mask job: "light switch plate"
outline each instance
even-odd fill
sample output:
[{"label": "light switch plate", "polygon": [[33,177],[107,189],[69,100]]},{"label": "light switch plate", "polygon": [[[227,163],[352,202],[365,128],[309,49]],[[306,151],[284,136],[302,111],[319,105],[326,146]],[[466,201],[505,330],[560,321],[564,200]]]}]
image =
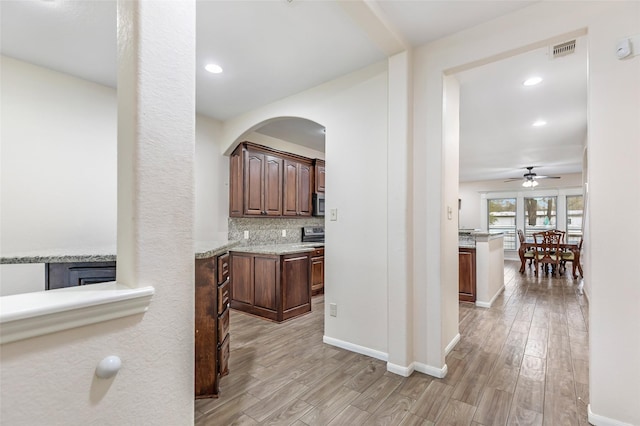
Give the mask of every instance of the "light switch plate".
[{"label": "light switch plate", "polygon": [[337,221],[337,209],[331,209],[330,212],[330,220],[333,221]]},{"label": "light switch plate", "polygon": [[249,239],[249,231],[244,231],[244,239]]}]

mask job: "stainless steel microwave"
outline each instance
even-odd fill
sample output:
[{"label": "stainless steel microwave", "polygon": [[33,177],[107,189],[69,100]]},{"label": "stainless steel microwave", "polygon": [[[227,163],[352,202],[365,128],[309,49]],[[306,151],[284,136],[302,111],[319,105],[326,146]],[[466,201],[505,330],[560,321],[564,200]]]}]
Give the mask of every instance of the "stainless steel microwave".
[{"label": "stainless steel microwave", "polygon": [[323,193],[313,193],[313,199],[312,197],[313,205],[313,213],[312,211],[313,216],[325,217],[325,194]]}]

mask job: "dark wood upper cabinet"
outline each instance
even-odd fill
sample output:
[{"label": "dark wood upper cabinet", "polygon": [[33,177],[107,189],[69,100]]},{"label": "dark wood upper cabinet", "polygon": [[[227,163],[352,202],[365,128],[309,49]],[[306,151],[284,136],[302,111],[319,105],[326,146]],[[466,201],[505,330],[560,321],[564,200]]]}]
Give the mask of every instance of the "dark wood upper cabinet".
[{"label": "dark wood upper cabinet", "polygon": [[314,162],[314,175],[315,173],[314,180],[315,184],[314,185],[314,192],[319,193],[325,193],[325,160],[315,159]]},{"label": "dark wood upper cabinet", "polygon": [[[280,216],[282,213],[282,170],[283,160],[263,153],[249,150],[244,150],[244,159],[244,216],[259,216],[263,215]],[[233,185],[237,190],[237,185]]]},{"label": "dark wood upper cabinet", "polygon": [[311,216],[312,208],[311,200],[312,182],[312,165],[286,160],[284,162],[285,173],[284,182],[284,202],[283,215],[288,216]]},{"label": "dark wood upper cabinet", "polygon": [[[242,142],[233,152],[230,157],[230,217],[281,216],[312,216],[312,196],[316,172],[311,159],[296,155],[275,150],[247,142]],[[324,167],[323,165],[322,184],[324,189]]]}]

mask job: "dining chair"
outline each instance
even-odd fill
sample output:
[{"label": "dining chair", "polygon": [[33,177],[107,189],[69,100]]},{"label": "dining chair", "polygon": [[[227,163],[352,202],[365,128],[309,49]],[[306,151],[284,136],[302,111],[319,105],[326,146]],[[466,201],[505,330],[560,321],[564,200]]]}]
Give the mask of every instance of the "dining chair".
[{"label": "dining chair", "polygon": [[[525,263],[528,258],[529,261],[529,267],[531,267],[534,257],[534,255],[535,251],[531,249],[525,249],[527,250],[523,250],[523,255],[525,259]],[[518,239],[519,237],[520,248],[524,245],[526,241],[526,237],[521,229],[517,229]]]},{"label": "dining chair", "polygon": [[553,276],[557,270],[559,273],[560,264],[562,255],[560,251],[560,234],[552,231],[545,231],[541,232],[533,233],[535,252],[534,256],[535,268],[535,275],[537,275],[540,264],[546,271],[548,266],[551,266],[551,272]]},{"label": "dining chair", "polygon": [[561,253],[561,265],[566,272],[566,263],[571,261],[572,265],[572,276],[577,279],[576,269],[578,269],[581,277],[584,278],[582,267],[579,260],[579,255],[576,261],[576,251],[578,254],[581,252],[583,243],[583,238],[581,235],[577,248],[578,249],[565,251]]}]

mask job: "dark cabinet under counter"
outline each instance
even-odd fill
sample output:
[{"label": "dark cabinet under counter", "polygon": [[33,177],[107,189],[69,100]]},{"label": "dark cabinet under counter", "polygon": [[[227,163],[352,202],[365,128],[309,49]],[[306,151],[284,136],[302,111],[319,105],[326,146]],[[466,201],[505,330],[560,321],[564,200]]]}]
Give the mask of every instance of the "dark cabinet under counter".
[{"label": "dark cabinet under counter", "polygon": [[81,262],[59,263],[45,263],[45,284],[46,290],[50,290],[112,281],[116,280],[116,261],[110,261],[106,262]]}]

